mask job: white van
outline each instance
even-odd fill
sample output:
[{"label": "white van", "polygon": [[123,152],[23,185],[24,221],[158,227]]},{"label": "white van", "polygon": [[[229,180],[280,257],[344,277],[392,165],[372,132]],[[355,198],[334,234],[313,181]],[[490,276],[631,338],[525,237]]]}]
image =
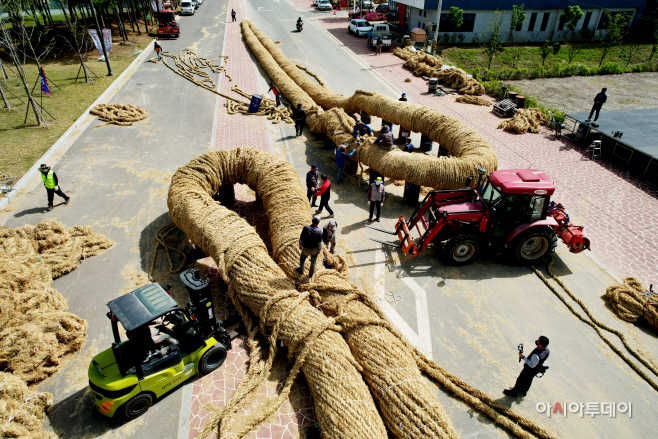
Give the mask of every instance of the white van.
[{"label": "white van", "polygon": [[195,7],[191,0],[183,0],[181,3],[181,15],[194,15],[195,11]]}]

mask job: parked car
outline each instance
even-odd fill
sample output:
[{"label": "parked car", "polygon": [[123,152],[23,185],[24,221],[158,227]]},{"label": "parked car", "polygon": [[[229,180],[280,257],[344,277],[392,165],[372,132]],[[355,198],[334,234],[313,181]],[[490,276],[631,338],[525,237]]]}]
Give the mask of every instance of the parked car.
[{"label": "parked car", "polygon": [[321,0],[313,0],[312,2],[312,6],[317,7],[319,7],[319,1]]},{"label": "parked car", "polygon": [[199,6],[203,4],[204,0],[196,0],[198,5]]},{"label": "parked car", "polygon": [[383,3],[376,6],[376,12],[381,13],[387,13],[389,9],[389,8],[388,4]]},{"label": "parked car", "polygon": [[185,0],[181,2],[181,15],[194,15],[195,11],[195,6],[192,2],[191,0],[187,0],[186,2]]},{"label": "parked car", "polygon": [[367,20],[359,19],[354,19],[349,22],[348,28],[348,32],[353,33],[360,37],[360,36],[365,35],[373,30],[372,26]]},{"label": "parked car", "polygon": [[332,10],[332,4],[328,1],[330,0],[320,0],[319,4],[318,6],[319,10]]},{"label": "parked car", "polygon": [[369,10],[374,8],[374,6],[371,0],[363,0],[362,3],[362,9],[366,10],[367,9]]},{"label": "parked car", "polygon": [[387,23],[375,23],[372,31],[367,33],[367,48],[376,48],[376,44],[378,37],[382,36],[382,42],[383,50],[387,50],[390,49],[392,42],[392,37],[391,32]]},{"label": "parked car", "polygon": [[200,4],[199,4],[197,0],[191,0],[191,1],[194,6],[195,10],[198,9]]}]

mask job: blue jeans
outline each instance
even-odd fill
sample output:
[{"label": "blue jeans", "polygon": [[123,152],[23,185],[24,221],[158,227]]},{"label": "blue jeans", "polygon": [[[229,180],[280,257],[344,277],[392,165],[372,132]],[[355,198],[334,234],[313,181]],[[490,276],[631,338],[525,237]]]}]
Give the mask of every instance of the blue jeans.
[{"label": "blue jeans", "polygon": [[343,183],[342,182],[343,172],[343,168],[337,168],[337,184]]}]

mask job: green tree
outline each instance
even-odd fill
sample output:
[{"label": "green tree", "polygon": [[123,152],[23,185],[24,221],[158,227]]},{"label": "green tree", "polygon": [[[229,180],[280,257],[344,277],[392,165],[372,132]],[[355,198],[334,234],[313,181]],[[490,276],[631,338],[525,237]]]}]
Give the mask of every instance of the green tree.
[{"label": "green tree", "polygon": [[653,33],[651,37],[652,44],[652,48],[648,59],[648,63],[651,64],[653,58],[658,50],[658,23],[654,28]]},{"label": "green tree", "polygon": [[549,40],[546,40],[543,45],[539,47],[540,55],[542,59],[542,66],[544,66],[547,58],[551,53],[552,51],[551,45]]},{"label": "green tree", "polygon": [[498,51],[500,50],[503,44],[504,40],[501,39],[501,28],[504,12],[496,10],[494,15],[494,19],[489,23],[487,29],[478,35],[478,41],[488,59],[488,69],[490,69],[493,60]]},{"label": "green tree", "polygon": [[456,32],[463,24],[463,10],[457,7],[453,6],[449,8],[446,18],[450,24],[452,32]]},{"label": "green tree", "polygon": [[514,33],[516,28],[524,23],[527,15],[523,12],[524,4],[519,5],[513,5],[512,8],[510,26],[509,35],[508,39],[511,45],[514,41]]},{"label": "green tree", "polygon": [[567,6],[561,14],[560,17],[560,21],[565,24],[566,29],[566,40],[570,43],[567,51],[568,59],[569,65],[582,49],[582,46],[579,42],[575,41],[576,31],[576,27],[578,23],[584,15],[579,6]]},{"label": "green tree", "polygon": [[601,56],[599,66],[600,67],[610,51],[612,49],[620,45],[627,33],[628,32],[627,27],[630,21],[630,17],[627,14],[621,13],[612,14],[606,11],[606,16],[608,20],[605,36],[601,40]]}]

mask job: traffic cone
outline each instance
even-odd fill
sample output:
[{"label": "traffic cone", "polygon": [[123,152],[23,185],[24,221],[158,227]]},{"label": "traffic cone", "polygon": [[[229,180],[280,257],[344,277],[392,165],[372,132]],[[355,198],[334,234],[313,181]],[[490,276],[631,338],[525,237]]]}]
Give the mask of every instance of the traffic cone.
[{"label": "traffic cone", "polygon": [[334,8],[334,10],[333,13],[334,11],[333,15],[336,15],[336,11]]}]

